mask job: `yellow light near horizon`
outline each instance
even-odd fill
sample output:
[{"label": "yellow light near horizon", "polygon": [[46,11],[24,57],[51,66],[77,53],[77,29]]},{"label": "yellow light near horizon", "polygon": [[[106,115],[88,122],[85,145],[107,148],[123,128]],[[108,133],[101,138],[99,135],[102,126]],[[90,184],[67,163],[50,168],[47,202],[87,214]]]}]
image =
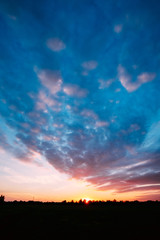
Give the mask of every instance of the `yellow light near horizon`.
[{"label": "yellow light near horizon", "polygon": [[89,198],[82,198],[82,201],[86,201],[87,204],[88,202],[92,200]]}]

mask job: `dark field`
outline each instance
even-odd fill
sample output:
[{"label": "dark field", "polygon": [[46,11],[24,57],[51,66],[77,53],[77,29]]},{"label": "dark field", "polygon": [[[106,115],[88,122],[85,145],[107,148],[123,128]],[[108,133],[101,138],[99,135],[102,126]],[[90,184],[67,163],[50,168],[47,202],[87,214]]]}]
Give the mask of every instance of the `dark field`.
[{"label": "dark field", "polygon": [[90,239],[93,237],[100,239],[116,239],[121,237],[121,239],[160,239],[160,202],[151,202],[137,203],[133,202],[125,203],[114,202],[106,203],[92,203],[88,204],[64,203],[40,203],[32,202],[28,203],[22,202],[8,202],[0,204],[0,236],[3,236],[3,239],[13,239],[13,237],[21,239],[27,239],[29,238],[36,239],[40,238],[47,239],[72,238],[77,239]]}]

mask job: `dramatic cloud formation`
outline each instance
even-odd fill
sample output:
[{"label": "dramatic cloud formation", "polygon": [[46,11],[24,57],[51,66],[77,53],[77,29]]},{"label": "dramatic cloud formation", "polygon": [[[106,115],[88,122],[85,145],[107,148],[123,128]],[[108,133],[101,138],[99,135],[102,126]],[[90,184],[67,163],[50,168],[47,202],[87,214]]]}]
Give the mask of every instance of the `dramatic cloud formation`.
[{"label": "dramatic cloud formation", "polygon": [[117,194],[139,191],[142,198],[144,190],[155,194],[160,188],[160,110],[159,54],[160,50],[159,37],[159,3],[155,1],[139,1],[129,2],[125,0],[111,1],[86,0],[78,1],[25,1],[14,0],[14,4],[2,0],[0,4],[1,34],[0,44],[1,48],[0,73],[0,148],[9,153],[17,159],[24,162],[40,164],[40,157],[49,162],[51,167],[74,178],[86,181],[100,191],[112,191]]}]

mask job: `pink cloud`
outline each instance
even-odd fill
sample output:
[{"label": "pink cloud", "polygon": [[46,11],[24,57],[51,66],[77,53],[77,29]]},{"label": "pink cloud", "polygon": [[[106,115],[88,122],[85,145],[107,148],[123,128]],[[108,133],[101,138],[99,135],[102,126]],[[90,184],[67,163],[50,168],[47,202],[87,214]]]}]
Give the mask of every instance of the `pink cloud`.
[{"label": "pink cloud", "polygon": [[97,121],[96,123],[96,127],[105,127],[109,125],[110,124],[106,121]]},{"label": "pink cloud", "polygon": [[56,128],[63,128],[64,125],[62,124],[58,124],[54,123],[53,126]]},{"label": "pink cloud", "polygon": [[60,109],[61,103],[55,99],[51,98],[51,97],[46,95],[44,91],[41,90],[39,93],[38,98],[38,100],[36,104],[36,108],[39,110],[46,110],[47,107],[49,107],[53,110],[55,111],[59,111]]},{"label": "pink cloud", "polygon": [[43,138],[45,141],[51,141],[52,139],[52,137],[47,135],[44,135]]},{"label": "pink cloud", "polygon": [[40,105],[42,108],[43,110],[43,104],[45,106],[46,105],[50,106],[50,107],[54,105],[55,105],[55,104],[54,100],[50,98],[47,96],[46,95],[43,91],[40,91],[39,94],[38,99],[39,97],[39,103],[42,103]]},{"label": "pink cloud", "polygon": [[78,85],[69,84],[71,85],[65,85],[63,89],[64,93],[67,95],[72,96],[79,97],[81,98],[86,97],[87,93],[87,90],[85,89],[80,88]]},{"label": "pink cloud", "polygon": [[82,64],[83,68],[85,68],[86,70],[90,70],[89,71],[94,69],[97,68],[98,64],[97,61],[90,60],[92,61],[83,62]]},{"label": "pink cloud", "polygon": [[154,73],[149,73],[145,72],[139,75],[138,76],[137,78],[140,83],[145,83],[153,80],[156,76],[156,74]]},{"label": "pink cloud", "polygon": [[39,99],[44,103],[49,106],[61,105],[61,103],[60,103],[56,100],[48,96],[42,91],[40,91],[39,95]]},{"label": "pink cloud", "polygon": [[37,75],[39,79],[43,86],[44,86],[51,92],[49,93],[55,94],[61,90],[62,81],[60,72],[59,71],[43,70],[39,70],[41,71],[36,71],[37,73]]},{"label": "pink cloud", "polygon": [[108,88],[114,81],[114,79],[102,80],[104,79],[99,79],[98,82],[100,83],[99,88],[100,89]]},{"label": "pink cloud", "polygon": [[86,109],[84,109],[81,113],[81,115],[86,117],[90,117],[94,119],[98,119],[98,117],[96,113],[92,110]]},{"label": "pink cloud", "polygon": [[47,44],[48,48],[49,48],[53,51],[58,52],[66,48],[66,46],[63,41],[62,41],[58,38],[51,38],[47,40]]},{"label": "pink cloud", "polygon": [[21,126],[24,128],[30,128],[30,125],[27,123],[21,123]]},{"label": "pink cloud", "polygon": [[122,31],[123,25],[121,24],[117,24],[119,25],[115,25],[114,28],[114,32],[119,33]]},{"label": "pink cloud", "polygon": [[89,118],[93,120],[95,120],[95,124],[93,125],[97,128],[100,127],[104,127],[109,125],[109,124],[107,121],[103,121],[99,120],[99,118],[97,114],[92,110],[88,109],[84,109],[81,113],[82,116],[85,117]]},{"label": "pink cloud", "polygon": [[149,73],[145,72],[137,76],[136,82],[135,80],[133,83],[131,75],[127,72],[125,68],[120,65],[118,67],[118,74],[119,80],[124,88],[129,92],[132,92],[138,89],[142,84],[152,81],[156,76],[156,74],[154,73]]},{"label": "pink cloud", "polygon": [[125,130],[123,129],[122,128],[121,132],[123,135],[127,135],[133,132],[139,131],[141,128],[138,124],[134,123],[132,124],[131,124],[129,128]]},{"label": "pink cloud", "polygon": [[130,132],[132,132],[140,130],[140,126],[137,124],[131,124],[129,129],[127,130]]},{"label": "pink cloud", "polygon": [[35,128],[31,128],[31,132],[36,133],[36,134],[40,133],[40,128],[36,127]]}]

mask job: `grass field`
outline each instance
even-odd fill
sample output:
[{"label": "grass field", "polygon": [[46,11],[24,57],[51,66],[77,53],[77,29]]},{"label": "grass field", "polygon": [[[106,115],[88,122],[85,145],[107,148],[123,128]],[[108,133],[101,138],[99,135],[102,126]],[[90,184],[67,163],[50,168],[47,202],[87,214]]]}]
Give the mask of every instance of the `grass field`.
[{"label": "grass field", "polygon": [[4,237],[4,239],[13,239],[13,237],[18,237],[21,239],[25,239],[31,237],[35,239],[41,238],[46,239],[59,239],[59,237],[66,237],[86,239],[93,237],[100,239],[112,239],[122,237],[126,239],[160,239],[160,202],[140,203],[103,203],[99,204],[95,203],[89,204],[76,204],[68,203],[64,204],[60,203],[38,203],[32,202],[28,203],[20,202],[4,203],[0,205],[0,232]]}]

